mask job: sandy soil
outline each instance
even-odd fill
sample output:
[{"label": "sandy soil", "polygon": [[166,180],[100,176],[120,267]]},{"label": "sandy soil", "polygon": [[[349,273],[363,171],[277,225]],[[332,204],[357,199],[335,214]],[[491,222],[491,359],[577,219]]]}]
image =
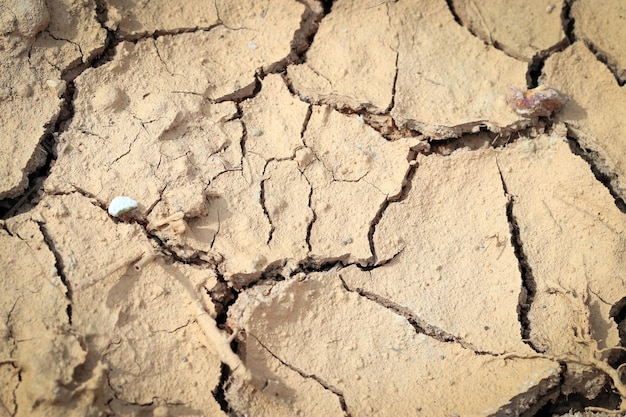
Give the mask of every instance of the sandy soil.
[{"label": "sandy soil", "polygon": [[[467,0],[338,0],[321,4],[315,1],[0,0],[0,211],[0,416],[600,416],[626,412],[626,384],[621,374],[626,359],[626,89],[626,7],[623,1],[560,0],[490,3]],[[117,210],[110,203],[118,196],[129,196],[137,205]],[[511,86],[524,91],[542,85],[511,104]]]}]

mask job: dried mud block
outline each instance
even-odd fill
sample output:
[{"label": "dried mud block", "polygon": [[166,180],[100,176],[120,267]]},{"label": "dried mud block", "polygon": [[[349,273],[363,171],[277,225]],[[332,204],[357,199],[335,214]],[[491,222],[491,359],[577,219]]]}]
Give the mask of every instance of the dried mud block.
[{"label": "dried mud block", "polygon": [[107,14],[107,20],[106,24],[109,29],[117,31],[118,36],[127,39],[133,39],[159,32],[169,32],[202,28],[206,29],[219,23],[218,13],[214,2],[206,2],[199,0],[192,0],[173,4],[167,0],[146,0],[142,1],[124,0],[106,0]]},{"label": "dried mud block", "polygon": [[513,57],[529,62],[537,55],[544,54],[553,50],[565,41],[565,35],[562,29],[561,15],[563,7],[563,0],[558,1],[550,0],[536,0],[529,2],[520,2],[507,4],[501,3],[488,3],[470,0],[452,0],[454,11],[459,17],[463,24],[483,41],[497,47]]},{"label": "dried mud block", "polygon": [[231,42],[234,37],[244,36],[242,31],[219,27],[209,32],[199,32],[141,40],[135,44],[127,42],[120,43],[114,60],[105,65],[87,70],[76,79],[75,113],[71,125],[60,137],[60,155],[47,184],[47,190],[68,191],[77,188],[97,197],[102,203],[108,203],[115,195],[127,195],[138,201],[142,212],[146,213],[159,202],[164,206],[155,208],[165,218],[175,212],[182,212],[190,218],[205,213],[205,189],[213,178],[226,171],[241,169],[242,153],[240,143],[243,133],[240,120],[231,120],[237,112],[233,102],[212,103],[209,99],[231,94],[247,85],[254,86],[254,71],[264,63],[245,54],[231,55],[232,51],[217,51],[202,58],[194,50]]},{"label": "dried mud block", "polygon": [[[41,65],[45,66],[46,63],[62,70],[77,63],[87,63],[104,49],[107,32],[101,26],[96,17],[96,0],[46,0],[47,5],[50,16],[50,22],[45,31],[40,34],[35,41],[31,55],[31,65],[40,67],[37,61],[41,60]],[[32,59],[33,53],[38,58],[34,62]]]},{"label": "dried mud block", "polygon": [[613,199],[605,187],[595,179],[587,164],[579,157],[571,153],[563,138],[542,136],[532,141],[520,141],[497,156],[508,191],[513,197],[513,215],[517,222],[524,253],[531,271],[535,293],[528,314],[530,325],[530,341],[540,351],[554,356],[565,355],[586,359],[597,348],[612,348],[620,344],[617,326],[611,315],[613,306],[626,296],[626,285],[624,281],[626,237],[626,219],[614,204]]},{"label": "dried mud block", "polygon": [[[126,195],[139,202],[139,210],[143,215],[159,202],[165,207],[159,208],[168,215],[178,211],[194,216],[204,211],[206,185],[217,175],[241,164],[241,127],[240,121],[229,121],[237,111],[233,103],[210,104],[202,95],[209,83],[198,62],[196,74],[187,66],[188,76],[172,74],[168,69],[168,61],[176,67],[176,59],[170,56],[172,61],[161,59],[166,53],[157,51],[172,47],[173,37],[161,37],[156,40],[148,39],[134,44],[125,42],[119,45],[115,59],[103,66],[87,70],[76,79],[77,94],[74,103],[75,113],[70,127],[60,135],[59,157],[46,184],[47,190],[70,191],[76,188],[94,196],[103,204],[108,204],[115,196]],[[187,38],[188,43],[198,45],[206,41],[204,32],[179,35],[175,38]]]},{"label": "dried mud block", "polygon": [[[110,365],[109,381],[114,398],[110,405],[111,409],[119,415],[128,415],[133,408],[131,404],[149,404],[156,416],[157,407],[174,415],[176,411],[182,410],[185,415],[199,415],[226,416],[210,392],[219,384],[220,362],[214,354],[206,349],[204,337],[195,324],[188,324],[179,329],[153,328],[123,336],[106,351],[106,358]],[[160,323],[153,319],[152,325]],[[138,320],[145,320],[146,316],[142,316]],[[170,307],[161,305],[161,309]],[[185,302],[182,298],[178,302]]]},{"label": "dried mud block", "polygon": [[241,98],[252,94],[255,84],[255,75],[257,71],[267,73],[282,65],[291,53],[291,41],[300,27],[301,17],[305,9],[305,5],[287,0],[262,2],[246,1],[217,3],[219,19],[222,23],[206,32],[196,32],[204,41],[200,44],[190,43],[186,38],[179,35],[171,38],[172,47],[158,50],[166,63],[175,58],[176,62],[170,62],[172,72],[177,73],[176,68],[184,68],[183,74],[187,76],[190,68],[195,68],[202,73],[195,76],[208,80],[200,83],[206,87],[204,94],[207,98],[219,100]]},{"label": "dried mud block", "polygon": [[[277,283],[272,286],[256,286],[241,294],[229,313],[231,322],[244,329],[247,339],[245,360],[258,384],[269,390],[263,402],[260,393],[249,407],[267,408],[276,403],[290,404],[305,396],[300,387],[276,372],[272,361],[259,362],[268,353],[293,370],[312,379],[345,402],[347,412],[351,415],[377,415],[384,416],[422,414],[431,416],[464,415],[491,415],[525,411],[538,398],[560,383],[558,363],[542,359],[506,360],[488,355],[479,355],[453,342],[444,342],[415,331],[405,318],[380,305],[344,288],[341,280],[344,270],[333,273],[317,273]],[[365,274],[352,266],[348,273]],[[323,402],[323,396],[313,403]],[[254,408],[247,411],[256,415]],[[304,409],[303,414],[313,415]]]},{"label": "dried mud block", "polygon": [[465,132],[476,130],[483,125],[496,133],[503,128],[519,127],[527,123],[509,108],[505,100],[506,89],[510,86],[522,86],[526,84],[525,76],[527,65],[482,42],[456,23],[445,1],[441,0],[435,2],[423,0],[388,4],[392,25],[398,28],[399,43],[394,106],[390,113],[400,125],[412,128],[434,138],[456,137]]},{"label": "dried mud block", "polygon": [[410,148],[417,143],[413,138],[388,142],[377,132],[355,117],[348,117],[328,107],[315,106],[304,134],[304,143],[313,156],[303,172],[312,186],[311,207],[315,215],[310,234],[311,256],[320,259],[345,258],[366,264],[372,257],[368,236],[370,226],[382,204],[388,199],[400,195],[404,178],[409,168],[408,156]]},{"label": "dried mud block", "polygon": [[45,28],[50,23],[50,14],[45,0],[39,0],[13,1],[9,0],[2,3],[3,12],[1,20],[2,28],[2,34],[5,35],[13,31],[17,32],[22,36],[28,38],[32,38]]},{"label": "dried mud block", "polygon": [[[181,402],[193,410],[220,414],[220,408],[214,398],[205,392],[219,384],[220,362],[216,353],[204,347],[211,345],[195,321],[195,317],[187,308],[192,301],[177,276],[183,273],[195,286],[212,288],[217,282],[213,272],[189,265],[169,265],[157,258],[143,263],[139,261],[153,250],[142,229],[134,224],[115,223],[103,210],[78,193],[44,198],[33,215],[45,229],[63,265],[65,278],[72,291],[72,332],[80,336],[85,346],[88,364],[103,363],[107,365],[106,376],[110,390],[103,395],[120,407],[127,403],[149,404],[156,396],[168,404]],[[203,301],[206,306],[213,306],[206,294]]]},{"label": "dried mud block", "polygon": [[256,154],[268,161],[272,159],[288,159],[294,157],[296,151],[304,146],[301,138],[301,134],[309,106],[296,98],[289,91],[280,75],[270,74],[263,80],[261,91],[253,98],[241,102],[242,117],[241,119],[246,128],[246,152]]},{"label": "dried mud block", "polygon": [[289,47],[286,41],[293,38],[293,34],[297,30],[304,7],[300,4],[283,0],[268,2],[241,1],[235,2],[220,0],[208,3],[199,0],[187,1],[173,5],[166,0],[137,1],[123,0],[107,0],[107,27],[118,32],[118,36],[127,39],[135,39],[161,32],[175,32],[196,29],[211,30],[216,26],[223,26],[230,30],[241,31],[232,38],[232,44],[224,47],[234,53],[233,48],[244,47],[245,55],[253,56],[266,53],[282,53],[281,59],[289,53],[289,49],[280,51],[282,42]]},{"label": "dried mud block", "polygon": [[[240,279],[258,277],[268,266],[281,264],[290,259],[299,260],[306,256],[308,249],[306,243],[307,227],[313,217],[308,205],[310,186],[295,162],[290,160],[269,162],[260,158],[255,159],[252,155],[245,158],[243,172],[230,172],[220,176],[211,183],[211,192],[219,196],[210,199],[207,216],[190,223],[191,231],[204,241],[210,241],[212,251],[220,254],[224,261],[218,267],[228,280],[234,275],[240,275]],[[235,285],[246,285],[243,281]],[[265,172],[265,176],[257,175]]]},{"label": "dried mud block", "polygon": [[449,156],[421,156],[408,196],[400,202],[393,202],[388,206],[376,228],[373,239],[378,264],[388,263],[367,273],[349,275],[344,278],[347,285],[396,305],[431,334],[451,338],[474,350],[495,353],[529,350],[521,339],[521,330],[517,312],[522,281],[512,246],[506,212],[506,201],[493,151],[463,152],[459,151]]},{"label": "dried mud block", "polygon": [[310,375],[303,375],[282,362],[261,346],[258,340],[250,336],[246,343],[246,362],[254,366],[255,372],[262,378],[255,381],[258,388],[248,384],[243,384],[236,380],[228,386],[225,396],[230,406],[240,415],[252,415],[262,417],[290,417],[299,415],[306,416],[345,416],[337,395],[323,386]]},{"label": "dried mud block", "polygon": [[[3,321],[0,325],[2,342],[0,346],[0,384],[3,388],[0,392],[0,409],[16,416],[41,415],[94,415],[104,410],[104,404],[97,399],[105,384],[101,369],[86,366],[86,352],[75,333],[70,331],[68,324],[66,289],[58,275],[55,266],[56,261],[46,242],[40,225],[23,215],[11,219],[0,232],[0,253],[12,255],[0,257],[0,290],[3,295],[0,301],[0,311]],[[68,409],[78,408],[83,412],[66,414]],[[75,374],[81,374],[82,382],[75,379]]]},{"label": "dried mud block", "polygon": [[624,22],[626,14],[626,4],[620,0],[613,0],[597,3],[587,0],[583,0],[573,3],[571,13],[575,21],[574,30],[576,36],[593,45],[594,50],[601,54],[606,59],[613,69],[617,77],[622,83],[626,81],[626,47],[623,41],[626,37],[626,26]]},{"label": "dried mud block", "polygon": [[46,152],[39,144],[43,136],[56,121],[60,108],[60,95],[49,89],[48,83],[61,83],[61,72],[78,63],[85,61],[103,49],[106,33],[95,20],[95,2],[87,1],[84,7],[71,8],[72,1],[39,1],[31,0],[24,2],[9,1],[4,5],[0,22],[0,123],[7,134],[2,135],[0,141],[0,199],[16,196],[25,189],[28,183],[28,176],[46,161]]},{"label": "dried mud block", "polygon": [[[268,266],[283,263],[290,259],[299,260],[304,258],[309,250],[306,242],[307,228],[313,217],[309,204],[311,188],[295,159],[296,152],[305,147],[300,136],[309,107],[292,96],[279,75],[270,75],[264,79],[261,90],[257,96],[241,103],[242,121],[246,131],[245,143],[246,155],[240,166],[209,178],[206,187],[208,198],[205,212],[187,220],[188,230],[181,234],[166,228],[158,231],[159,236],[176,245],[179,253],[191,256],[195,252],[213,253],[221,259],[220,270],[228,280],[234,275],[250,278],[260,275]],[[158,204],[151,218],[159,217]]]},{"label": "dried mud block", "polygon": [[608,176],[621,196],[626,198],[626,126],[623,122],[626,117],[626,91],[619,86],[611,73],[585,46],[582,42],[577,42],[562,52],[555,54],[548,59],[543,69],[542,79],[548,84],[557,88],[569,97],[569,101],[556,116],[557,120],[565,122],[571,133],[585,150],[590,150],[600,171]]},{"label": "dried mud block", "polygon": [[[344,0],[333,3],[332,12],[322,20],[311,47],[307,51],[305,64],[288,67],[288,76],[299,95],[318,103],[326,103],[340,108],[365,109],[372,112],[381,113],[389,109],[391,104],[396,71],[397,45],[397,31],[390,25],[387,4],[374,0],[362,1]],[[371,29],[375,26],[378,32],[373,37]]]}]

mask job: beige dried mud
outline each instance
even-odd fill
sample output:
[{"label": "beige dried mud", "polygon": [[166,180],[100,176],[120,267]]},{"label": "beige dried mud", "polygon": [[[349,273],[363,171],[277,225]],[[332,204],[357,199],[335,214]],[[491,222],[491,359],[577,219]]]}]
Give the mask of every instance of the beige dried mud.
[{"label": "beige dried mud", "polygon": [[542,76],[544,82],[557,88],[571,98],[555,119],[565,122],[570,132],[578,141],[584,150],[592,151],[597,168],[608,176],[615,189],[623,199],[626,195],[626,125],[622,122],[626,117],[626,90],[619,86],[610,70],[596,59],[593,53],[581,42],[577,42],[565,50],[550,57],[545,64]]},{"label": "beige dried mud", "polygon": [[[135,263],[154,249],[139,226],[113,222],[104,210],[80,194],[47,197],[30,216],[24,215],[7,222],[7,230],[17,237],[2,240],[5,245],[10,242],[25,255],[22,262],[35,264],[30,285],[30,300],[19,294],[10,298],[15,304],[3,306],[5,316],[19,318],[18,312],[33,314],[39,321],[24,319],[6,324],[12,327],[6,336],[12,347],[6,355],[16,360],[2,365],[14,371],[2,374],[9,384],[16,387],[16,399],[5,404],[14,404],[20,416],[35,413],[58,415],[64,407],[73,404],[78,415],[100,415],[110,409],[122,415],[130,412],[133,404],[162,404],[184,403],[183,409],[221,414],[220,407],[212,396],[203,395],[206,386],[213,387],[218,384],[220,361],[213,342],[208,339],[196,322],[191,300],[178,275],[183,274],[198,288],[214,286],[216,279],[212,272],[195,267],[168,264],[156,259],[144,265]],[[65,284],[61,283],[47,245],[51,245],[62,260]],[[3,282],[11,283],[10,274],[23,275],[24,267],[14,263],[3,269]],[[70,302],[65,297],[66,292],[71,293],[71,316],[69,326],[65,306]],[[15,381],[16,369],[22,374],[21,384]],[[213,305],[206,295],[203,301],[206,306]],[[45,243],[39,228],[48,236]]]},{"label": "beige dried mud", "polygon": [[[342,258],[347,262],[369,263],[372,256],[368,236],[370,225],[384,202],[399,195],[404,178],[409,168],[409,150],[419,142],[410,138],[389,143],[377,132],[357,117],[346,117],[327,107],[315,106],[304,136],[304,142],[313,154],[314,158],[304,172],[312,186],[311,206],[316,216],[310,234],[311,256],[318,259]],[[367,206],[361,205],[360,201],[368,201]]]},{"label": "beige dried mud", "polygon": [[[537,395],[543,394],[558,383],[559,365],[547,360],[507,360],[489,355],[480,355],[455,343],[444,342],[417,332],[404,317],[345,288],[341,280],[345,274],[352,275],[366,274],[353,267],[335,272],[312,274],[276,284],[272,287],[257,286],[245,293],[231,309],[231,318],[236,326],[244,328],[249,341],[245,353],[255,360],[266,352],[306,378],[314,380],[343,400],[351,415],[372,415],[389,416],[403,414],[409,410],[431,416],[443,416],[458,413],[466,415],[489,415],[524,410],[535,401]],[[280,377],[278,370],[261,361],[251,360],[248,365],[263,387],[271,393],[268,403],[274,406],[279,415],[314,415],[319,409],[314,403],[301,410],[297,401],[307,394]],[[247,404],[236,404],[242,414],[256,412]],[[411,381],[429,381],[417,390]],[[474,390],[477,385],[483,388],[479,391]],[[524,393],[522,401],[516,398]]]},{"label": "beige dried mud", "polygon": [[488,3],[471,0],[452,0],[455,12],[466,27],[482,40],[487,43],[498,47],[509,55],[521,60],[531,62],[534,57],[545,54],[555,49],[565,41],[565,34],[562,27],[561,17],[564,1],[544,0],[536,0],[528,2],[515,2],[511,3],[499,2]]},{"label": "beige dried mud", "polygon": [[[307,51],[307,61],[301,65],[289,66],[288,71],[289,78],[301,96],[319,102],[355,109],[364,109],[377,113],[385,112],[392,104],[397,55],[398,39],[389,17],[388,8],[384,3],[373,1],[341,1],[333,4],[333,11],[322,21],[311,46]],[[372,36],[371,27],[377,27],[380,32]]]},{"label": "beige dried mud", "polygon": [[100,26],[95,17],[95,1],[86,1],[77,6],[73,0],[62,0],[40,1],[33,0],[25,2],[7,1],[0,5],[0,123],[3,127],[3,138],[0,150],[0,199],[16,196],[28,186],[28,176],[46,161],[46,151],[40,144],[44,135],[50,132],[59,115],[62,95],[65,90],[66,82],[62,79],[63,71],[89,60],[103,49],[106,33]]},{"label": "beige dried mud", "polygon": [[[451,338],[471,349],[497,354],[512,351],[530,351],[522,342],[517,310],[522,283],[511,241],[506,212],[507,201],[499,174],[494,151],[486,150],[478,152],[458,152],[448,157],[434,155],[417,157],[418,169],[411,183],[409,195],[400,202],[390,204],[376,228],[373,239],[378,263],[384,265],[369,272],[343,277],[349,288],[368,293],[397,305],[412,317],[422,327],[442,338]],[[472,315],[463,314],[471,309]]]},{"label": "beige dried mud", "polygon": [[[581,394],[592,400],[610,385],[620,391],[626,408],[626,387],[608,360],[617,356],[620,344],[617,320],[626,297],[626,219],[614,199],[624,195],[624,92],[602,60],[606,59],[619,80],[619,53],[606,36],[589,29],[599,20],[618,21],[619,14],[581,0],[573,3],[574,35],[585,39],[565,48],[560,16],[565,3],[540,1],[506,7],[469,1],[335,1],[326,16],[316,1],[190,2],[105,0],[95,5],[94,1],[9,1],[0,5],[0,120],[12,137],[2,137],[0,197],[17,196],[46,154],[38,144],[58,118],[72,117],[55,130],[56,156],[42,190],[33,187],[0,224],[0,415],[229,415],[532,415],[561,395]],[[540,81],[564,91],[571,99],[552,119],[522,118],[506,104],[507,87],[526,87],[529,59],[549,54]],[[138,200],[138,208],[115,219],[107,214],[107,203],[120,194]],[[595,178],[588,162],[575,154],[578,144],[588,160],[612,182],[606,186]],[[89,65],[105,44],[106,27],[113,45],[98,65]],[[58,115],[62,100],[67,100],[71,114]]]},{"label": "beige dried mud", "polygon": [[153,0],[137,2],[126,0],[106,0],[107,19],[106,24],[108,28],[115,30],[117,35],[125,39],[131,39],[153,34],[158,31],[165,32],[180,31],[201,28],[207,28],[216,25],[219,21],[217,8],[215,2],[209,4],[203,1],[187,1],[175,4],[165,0]]},{"label": "beige dried mud", "polygon": [[[337,1],[329,18],[323,20],[304,64],[288,67],[288,75],[296,91],[302,96],[315,102],[332,102],[334,106],[368,110],[379,113],[389,110],[399,126],[414,129],[434,138],[456,137],[465,132],[476,130],[484,126],[496,132],[525,125],[526,121],[514,113],[506,104],[501,93],[510,85],[525,86],[526,65],[483,43],[457,24],[445,1],[429,2],[371,2],[365,5],[360,1]],[[380,34],[372,39],[365,22],[373,21],[382,22]]]},{"label": "beige dried mud", "polygon": [[[513,197],[512,215],[516,218],[524,251],[535,287],[533,301],[527,314],[530,325],[529,340],[536,350],[555,357],[566,356],[583,362],[581,367],[576,362],[568,364],[568,386],[590,378],[589,372],[593,370],[587,358],[604,358],[599,350],[620,347],[620,341],[617,326],[614,320],[615,307],[626,295],[626,286],[623,273],[626,269],[626,219],[616,206],[611,195],[595,179],[588,166],[582,159],[572,154],[567,144],[557,136],[551,138],[543,137],[516,146],[522,153],[517,155],[511,147],[497,156],[507,190]],[[599,392],[599,384],[587,393],[591,399]],[[545,172],[550,172],[551,180],[545,181]],[[577,389],[566,387],[562,391]]]},{"label": "beige dried mud", "polygon": [[623,41],[626,37],[626,26],[624,22],[626,18],[626,4],[619,0],[611,0],[598,3],[588,0],[581,0],[573,3],[572,8],[572,16],[575,20],[574,31],[577,36],[587,42],[605,59],[615,72],[616,76],[623,84],[626,80],[626,46]]}]

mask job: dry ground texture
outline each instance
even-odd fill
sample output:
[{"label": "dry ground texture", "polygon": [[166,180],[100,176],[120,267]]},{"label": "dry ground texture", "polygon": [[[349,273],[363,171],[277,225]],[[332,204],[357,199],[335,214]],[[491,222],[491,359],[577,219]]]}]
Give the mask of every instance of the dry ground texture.
[{"label": "dry ground texture", "polygon": [[[544,0],[497,2],[470,0],[266,0],[262,1],[74,0],[0,0],[0,407],[0,416],[604,416],[625,412],[626,252],[626,4],[621,0]],[[562,108],[518,114],[506,101],[509,86],[525,90],[548,85],[570,98]],[[128,196],[137,202],[136,209],[111,215],[108,207],[115,196]]]}]

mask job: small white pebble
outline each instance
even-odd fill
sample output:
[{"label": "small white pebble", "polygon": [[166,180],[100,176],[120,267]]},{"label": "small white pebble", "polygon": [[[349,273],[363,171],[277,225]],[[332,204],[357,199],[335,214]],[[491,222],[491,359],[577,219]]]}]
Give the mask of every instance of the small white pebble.
[{"label": "small white pebble", "polygon": [[116,196],[111,202],[108,209],[108,213],[112,216],[117,217],[120,215],[130,211],[138,207],[138,203],[130,197],[124,196]]},{"label": "small white pebble", "polygon": [[257,44],[254,42],[249,42],[248,47],[252,50],[258,49],[256,48],[258,47]]},{"label": "small white pebble", "polygon": [[551,4],[546,7],[546,11],[547,13],[551,13],[555,8],[555,5]]},{"label": "small white pebble", "polygon": [[348,32],[347,29],[343,28],[341,30],[342,33],[347,33]]}]

